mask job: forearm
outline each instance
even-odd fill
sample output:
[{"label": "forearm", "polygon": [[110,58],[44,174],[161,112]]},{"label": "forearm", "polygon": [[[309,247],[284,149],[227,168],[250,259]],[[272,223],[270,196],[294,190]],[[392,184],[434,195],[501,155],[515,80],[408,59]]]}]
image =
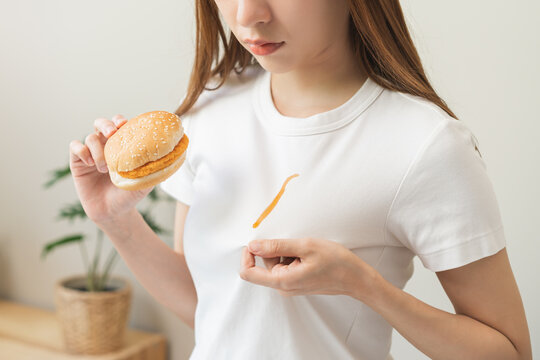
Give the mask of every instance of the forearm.
[{"label": "forearm", "polygon": [[426,355],[433,359],[506,359],[521,359],[513,344],[500,332],[474,319],[464,315],[454,314],[432,307],[395,286],[379,275],[373,283],[369,294],[355,294],[354,297],[364,302],[380,315],[407,340]]},{"label": "forearm", "polygon": [[136,209],[119,219],[106,223],[98,224],[111,241],[119,254],[124,260],[137,279],[150,294],[160,303],[175,313],[193,329],[195,308],[197,304],[197,297],[193,281],[183,255],[179,254],[166,245],[147,224],[140,213]]}]

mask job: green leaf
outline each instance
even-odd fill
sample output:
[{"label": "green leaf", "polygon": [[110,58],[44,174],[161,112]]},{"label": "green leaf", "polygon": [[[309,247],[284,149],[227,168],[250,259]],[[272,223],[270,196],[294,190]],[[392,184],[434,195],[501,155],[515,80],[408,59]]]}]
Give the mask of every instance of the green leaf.
[{"label": "green leaf", "polygon": [[58,181],[66,177],[71,174],[69,163],[66,167],[58,168],[50,172],[51,179],[43,185],[44,188],[48,188],[50,187]]},{"label": "green leaf", "polygon": [[84,210],[80,201],[77,201],[77,203],[69,205],[64,206],[60,211],[60,213],[57,218],[58,219],[68,219],[72,221],[77,218],[84,219],[88,218]]},{"label": "green leaf", "polygon": [[157,234],[163,234],[170,235],[170,231],[164,229],[157,224],[152,218],[148,212],[145,212],[141,211],[141,215],[142,215],[145,221],[153,231]]},{"label": "green leaf", "polygon": [[75,243],[84,240],[84,235],[82,234],[73,234],[75,235],[70,235],[60,239],[56,240],[50,242],[45,245],[42,251],[41,257],[42,259],[54,249],[60,246],[67,244]]},{"label": "green leaf", "polygon": [[157,193],[156,187],[155,186],[149,194],[148,193],[148,198],[153,202],[157,201],[159,198],[158,194]]}]

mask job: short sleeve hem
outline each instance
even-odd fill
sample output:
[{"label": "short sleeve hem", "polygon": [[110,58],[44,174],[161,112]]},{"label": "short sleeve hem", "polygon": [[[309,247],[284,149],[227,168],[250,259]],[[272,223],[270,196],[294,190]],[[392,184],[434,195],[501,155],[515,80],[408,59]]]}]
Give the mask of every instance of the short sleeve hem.
[{"label": "short sleeve hem", "polygon": [[163,191],[177,200],[191,207],[191,205],[195,196],[195,191],[193,184],[196,175],[192,169],[190,162],[191,154],[193,150],[192,139],[193,141],[193,133],[191,129],[191,115],[186,113],[183,117],[182,123],[184,128],[184,133],[189,137],[190,143],[186,151],[186,155],[184,161],[177,171],[160,183],[160,187]]},{"label": "short sleeve hem", "polygon": [[425,267],[435,272],[447,270],[459,267],[488,256],[493,255],[505,247],[505,238],[503,225],[497,228],[497,229],[472,239],[464,243],[434,253],[426,254],[417,254]]},{"label": "short sleeve hem", "polygon": [[189,206],[192,204],[193,198],[193,191],[191,191],[191,187],[188,185],[184,186],[179,189],[179,186],[176,184],[168,182],[161,182],[160,187],[163,191],[177,200]]}]

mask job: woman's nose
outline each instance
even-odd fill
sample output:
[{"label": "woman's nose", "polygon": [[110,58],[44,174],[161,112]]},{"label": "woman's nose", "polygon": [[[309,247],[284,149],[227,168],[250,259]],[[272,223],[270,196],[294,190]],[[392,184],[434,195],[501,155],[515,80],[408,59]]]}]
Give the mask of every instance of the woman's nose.
[{"label": "woman's nose", "polygon": [[271,10],[269,5],[266,0],[238,0],[238,4],[236,16],[236,20],[238,24],[244,27],[252,27],[259,23],[266,23],[270,21],[271,17]]}]

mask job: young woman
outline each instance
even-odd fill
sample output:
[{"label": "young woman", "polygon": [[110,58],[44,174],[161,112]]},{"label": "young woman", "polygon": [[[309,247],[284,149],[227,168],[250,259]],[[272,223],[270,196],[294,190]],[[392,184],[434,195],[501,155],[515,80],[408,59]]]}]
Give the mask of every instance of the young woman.
[{"label": "young woman", "polygon": [[[406,26],[398,0],[214,0],[196,0],[197,33],[196,56],[187,93],[177,112],[191,141],[183,167],[159,186],[178,200],[175,227],[175,252],[167,247],[147,225],[134,207],[151,189],[133,192],[115,189],[109,179],[103,157],[103,147],[108,137],[127,120],[120,115],[95,120],[95,132],[87,137],[84,145],[74,140],[70,145],[71,169],[79,197],[88,216],[103,229],[140,282],[157,299],[195,329],[196,344],[190,359],[390,359],[392,327],[432,359],[531,359],[531,349],[527,321],[506,252],[504,231],[497,201],[474,135],[454,114],[430,86]],[[425,267],[435,272],[455,309],[455,314],[434,308],[402,290],[413,272],[413,257],[418,255]],[[223,25],[231,30],[227,37]]]}]

